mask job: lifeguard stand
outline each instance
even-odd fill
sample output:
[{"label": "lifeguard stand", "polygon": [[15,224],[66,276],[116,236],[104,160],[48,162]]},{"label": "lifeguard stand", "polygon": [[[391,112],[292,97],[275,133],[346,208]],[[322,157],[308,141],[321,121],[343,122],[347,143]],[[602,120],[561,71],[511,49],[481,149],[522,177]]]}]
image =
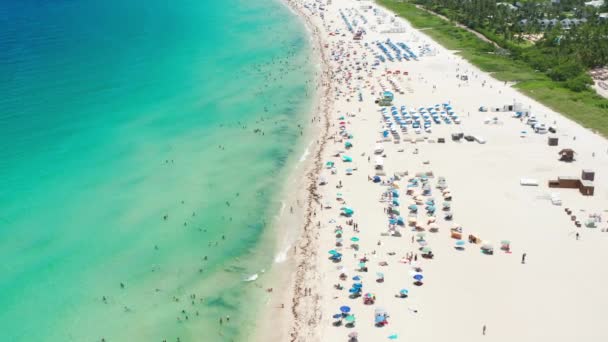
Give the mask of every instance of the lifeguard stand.
[{"label": "lifeguard stand", "polygon": [[385,91],[380,94],[380,98],[375,102],[377,103],[381,106],[391,106],[394,98],[393,92]]}]

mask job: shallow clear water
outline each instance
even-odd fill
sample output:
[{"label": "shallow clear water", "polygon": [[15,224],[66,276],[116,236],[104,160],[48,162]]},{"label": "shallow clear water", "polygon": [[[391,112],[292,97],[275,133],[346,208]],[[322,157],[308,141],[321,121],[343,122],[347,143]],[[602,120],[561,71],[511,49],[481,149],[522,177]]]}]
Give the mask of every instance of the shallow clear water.
[{"label": "shallow clear water", "polygon": [[[260,237],[278,206],[275,196],[301,132],[297,126],[306,120],[312,74],[308,43],[301,23],[281,4],[273,0],[178,1],[9,0],[0,2],[0,232],[0,330],[5,341],[97,341],[156,340],[209,341],[239,338],[253,326],[255,302],[249,291],[252,284],[241,280],[271,263],[269,242]],[[218,325],[219,316],[231,315],[231,324]]]}]

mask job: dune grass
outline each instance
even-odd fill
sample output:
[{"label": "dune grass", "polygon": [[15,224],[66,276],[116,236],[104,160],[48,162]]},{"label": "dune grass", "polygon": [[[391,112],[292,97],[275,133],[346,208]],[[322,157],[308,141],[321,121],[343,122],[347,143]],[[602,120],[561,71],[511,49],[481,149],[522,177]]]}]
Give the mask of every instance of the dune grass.
[{"label": "dune grass", "polygon": [[380,4],[406,19],[416,28],[421,29],[438,43],[451,50],[458,50],[460,55],[483,71],[492,73],[495,78],[502,81],[516,82],[515,86],[519,91],[588,128],[608,138],[608,99],[602,98],[592,90],[575,92],[564,87],[558,82],[552,80],[544,74],[536,71],[525,62],[505,55],[496,54],[493,46],[465,29],[458,27],[454,24],[424,10],[418,8],[412,3],[393,0],[375,0]]}]

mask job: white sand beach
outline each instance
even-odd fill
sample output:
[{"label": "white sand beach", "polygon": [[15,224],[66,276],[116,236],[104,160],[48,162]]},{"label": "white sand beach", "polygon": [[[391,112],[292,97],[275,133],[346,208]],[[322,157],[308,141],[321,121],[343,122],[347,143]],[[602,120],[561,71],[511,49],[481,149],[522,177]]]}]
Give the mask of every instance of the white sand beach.
[{"label": "white sand beach", "polygon": [[[319,105],[312,128],[318,130],[308,177],[308,207],[299,240],[287,259],[293,271],[282,275],[282,282],[273,285],[275,297],[270,301],[264,317],[274,317],[260,328],[260,340],[301,341],[378,341],[391,339],[406,341],[537,341],[608,340],[608,270],[604,264],[608,257],[608,141],[520,93],[510,86],[492,78],[373,2],[349,0],[316,1],[292,0],[288,4],[306,20],[323,63]],[[561,184],[576,183],[595,190],[593,196],[584,196],[578,188],[549,188],[549,181],[564,177]],[[374,102],[384,90],[394,93],[392,104],[384,107]],[[576,151],[572,162],[559,161],[562,148]],[[594,180],[580,182],[584,169],[594,172]],[[453,141],[452,134],[475,137],[475,141]],[[452,237],[453,227],[461,227],[462,239]],[[527,123],[532,118],[546,126],[537,125],[538,133]],[[386,315],[386,324],[376,325],[377,314]],[[549,137],[558,138],[558,146],[548,146]],[[505,105],[524,113],[519,119],[515,110],[503,111]],[[427,249],[432,250],[433,258],[422,257]],[[418,201],[416,214],[407,208]],[[343,208],[352,209],[354,213],[345,217]],[[359,41],[352,38],[359,30],[363,32]],[[537,186],[521,186],[522,179]],[[412,122],[422,122],[418,132]],[[342,255],[331,260],[332,253]],[[411,253],[417,260],[407,260]],[[399,293],[407,289],[406,298]]]}]

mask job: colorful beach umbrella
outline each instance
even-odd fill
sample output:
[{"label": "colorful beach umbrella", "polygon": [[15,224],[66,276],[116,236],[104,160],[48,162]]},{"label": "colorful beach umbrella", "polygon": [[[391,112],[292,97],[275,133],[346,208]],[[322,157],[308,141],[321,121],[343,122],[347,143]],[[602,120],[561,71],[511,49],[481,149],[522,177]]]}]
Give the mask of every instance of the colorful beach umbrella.
[{"label": "colorful beach umbrella", "polygon": [[345,319],[345,321],[350,323],[355,322],[355,316],[353,315],[348,315]]},{"label": "colorful beach umbrella", "polygon": [[350,240],[353,242],[358,242],[359,240],[359,238],[357,237],[352,237]]},{"label": "colorful beach umbrella", "polygon": [[410,292],[406,289],[401,289],[400,292],[401,295],[406,295]]},{"label": "colorful beach umbrella", "polygon": [[342,306],[341,305],[340,310],[343,313],[347,313],[351,311],[351,308],[348,306]]}]

